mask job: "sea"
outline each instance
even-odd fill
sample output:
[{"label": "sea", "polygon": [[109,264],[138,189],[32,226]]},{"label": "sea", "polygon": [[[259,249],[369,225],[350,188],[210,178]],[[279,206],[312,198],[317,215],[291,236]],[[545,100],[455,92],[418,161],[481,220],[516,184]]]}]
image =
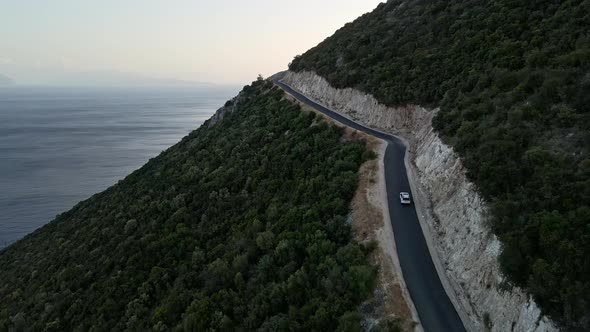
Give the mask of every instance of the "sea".
[{"label": "sea", "polygon": [[237,86],[207,86],[200,87],[126,88],[16,87],[0,88],[0,248],[9,245],[52,220],[57,214],[67,211],[80,201],[113,185],[198,127],[239,90]]}]

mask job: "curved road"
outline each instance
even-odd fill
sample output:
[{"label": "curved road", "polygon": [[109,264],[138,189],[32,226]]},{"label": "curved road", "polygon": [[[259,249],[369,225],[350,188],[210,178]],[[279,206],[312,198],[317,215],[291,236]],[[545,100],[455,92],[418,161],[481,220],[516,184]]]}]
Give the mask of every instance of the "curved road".
[{"label": "curved road", "polygon": [[393,136],[364,126],[316,103],[279,81],[282,75],[274,75],[273,82],[301,102],[310,106],[340,123],[384,140],[388,143],[384,158],[386,186],[389,210],[402,272],[410,294],[419,316],[423,328],[425,332],[437,331],[466,331],[461,320],[443,287],[432,260],[413,204],[409,206],[401,206],[399,199],[399,193],[403,191],[411,193],[404,161],[406,148],[401,140]]}]

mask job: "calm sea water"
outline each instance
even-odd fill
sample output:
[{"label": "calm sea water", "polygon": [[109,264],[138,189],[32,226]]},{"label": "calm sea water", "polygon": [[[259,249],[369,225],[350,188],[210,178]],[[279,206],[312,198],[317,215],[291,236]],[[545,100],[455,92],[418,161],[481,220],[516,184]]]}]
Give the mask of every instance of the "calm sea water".
[{"label": "calm sea water", "polygon": [[78,202],[112,185],[179,140],[210,117],[213,112],[239,91],[238,87],[208,87],[196,88],[0,88],[0,248],[17,240],[53,219],[56,214],[66,211]]}]

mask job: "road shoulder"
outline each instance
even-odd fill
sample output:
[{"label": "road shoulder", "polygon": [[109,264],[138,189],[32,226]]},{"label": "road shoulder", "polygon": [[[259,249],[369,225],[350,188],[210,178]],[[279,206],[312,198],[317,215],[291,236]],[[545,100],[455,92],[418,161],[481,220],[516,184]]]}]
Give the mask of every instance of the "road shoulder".
[{"label": "road shoulder", "polygon": [[367,147],[375,153],[377,157],[364,163],[359,171],[359,184],[351,205],[352,228],[356,240],[363,243],[376,242],[378,246],[370,258],[373,264],[379,265],[378,283],[374,291],[373,297],[364,303],[361,308],[365,318],[366,329],[384,321],[398,321],[404,331],[422,331],[417,312],[411,299],[402,275],[392,227],[390,220],[384,172],[384,159],[387,142],[360,131],[348,127],[324,115],[320,112],[288,95],[289,99],[300,104],[303,110],[316,113],[326,121],[345,128],[345,139],[364,139],[367,143]]}]

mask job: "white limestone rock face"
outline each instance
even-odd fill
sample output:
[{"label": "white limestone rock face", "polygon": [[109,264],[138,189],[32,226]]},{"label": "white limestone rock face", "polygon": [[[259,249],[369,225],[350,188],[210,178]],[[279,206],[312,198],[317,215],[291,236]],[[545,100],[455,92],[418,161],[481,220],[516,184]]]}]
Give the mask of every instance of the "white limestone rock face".
[{"label": "white limestone rock face", "polygon": [[243,90],[237,96],[233,98],[215,112],[208,121],[204,124],[209,128],[213,127],[213,126],[224,118],[226,114],[234,112],[236,108],[236,105],[243,101],[244,97]]},{"label": "white limestone rock face", "polygon": [[503,279],[497,259],[502,245],[486,226],[487,214],[486,204],[477,192],[475,185],[468,180],[460,159],[450,146],[443,143],[431,126],[431,120],[438,110],[430,110],[415,105],[393,108],[382,105],[372,96],[353,89],[335,89],[323,78],[311,72],[288,72],[282,81],[311,99],[331,109],[374,128],[400,136],[407,140],[410,146],[410,174],[418,192],[413,194],[425,205],[419,213],[427,236],[431,237],[431,250],[435,252],[432,258],[441,263],[448,281],[450,296],[462,314],[463,319],[467,318],[472,326],[467,327],[475,331],[506,331],[527,332],[558,331],[547,317],[541,315],[540,310],[532,298],[519,289],[501,290],[500,285]]}]

